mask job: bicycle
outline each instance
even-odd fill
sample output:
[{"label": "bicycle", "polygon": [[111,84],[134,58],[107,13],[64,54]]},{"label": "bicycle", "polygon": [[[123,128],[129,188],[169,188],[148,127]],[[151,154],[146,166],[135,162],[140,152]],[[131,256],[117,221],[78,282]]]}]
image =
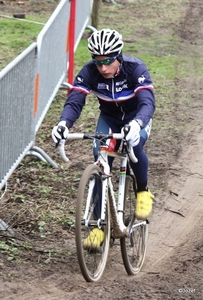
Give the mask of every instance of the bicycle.
[{"label": "bicycle", "polygon": [[[137,220],[135,216],[136,186],[136,179],[130,168],[129,159],[136,163],[137,160],[132,149],[121,133],[105,134],[101,134],[69,133],[67,139],[85,139],[98,140],[100,144],[99,149],[99,155],[97,161],[87,166],[81,177],[77,194],[75,238],[78,260],[81,272],[86,281],[91,282],[95,282],[99,280],[103,274],[106,266],[110,244],[110,239],[120,239],[120,244],[123,263],[128,275],[136,275],[141,269],[145,259],[147,245],[148,231],[148,220]],[[98,249],[90,247],[86,250],[82,242],[94,228],[102,229],[104,233],[104,240]],[[108,155],[120,160],[120,169],[118,193],[116,201],[111,171],[108,162]],[[116,139],[122,140],[122,147],[120,152],[109,151],[107,143],[109,139]],[[58,147],[61,156],[64,161],[68,161],[64,148],[65,141],[62,139]],[[128,132],[129,128],[126,127],[124,131]]]}]

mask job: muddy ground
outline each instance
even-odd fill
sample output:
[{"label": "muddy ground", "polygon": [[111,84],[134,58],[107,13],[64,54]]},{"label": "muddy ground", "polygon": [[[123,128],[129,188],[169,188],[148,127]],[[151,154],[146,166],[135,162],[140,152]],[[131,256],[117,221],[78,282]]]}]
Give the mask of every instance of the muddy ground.
[{"label": "muddy ground", "polygon": [[[1,212],[0,217],[12,227],[16,234],[16,239],[0,236],[0,298],[6,300],[31,300],[102,299],[203,299],[203,176],[203,130],[202,126],[203,112],[202,100],[203,96],[201,76],[194,77],[199,65],[193,65],[191,72],[184,80],[174,78],[176,89],[173,100],[168,109],[178,108],[163,116],[159,110],[155,115],[154,122],[157,127],[158,120],[166,124],[171,120],[175,129],[172,134],[163,127],[157,132],[153,132],[146,148],[150,162],[149,176],[152,190],[155,195],[155,201],[153,213],[150,219],[150,230],[146,260],[142,270],[136,277],[129,277],[125,272],[120,253],[119,241],[111,248],[107,267],[101,281],[93,284],[85,282],[80,272],[77,261],[74,238],[74,222],[75,200],[78,181],[84,166],[93,159],[89,154],[90,149],[87,145],[81,152],[81,148],[72,143],[68,149],[68,153],[72,163],[68,166],[61,164],[59,169],[53,170],[49,166],[27,156],[8,181],[8,189],[5,195],[1,200]],[[176,46],[175,52],[179,51],[187,56],[192,53],[202,59],[203,31],[202,19],[203,5],[201,1],[191,0],[182,4],[180,20],[175,24],[170,22],[170,18],[165,20],[165,31],[169,28],[182,38],[182,43]],[[54,159],[60,164],[59,158],[53,152],[53,144],[49,135],[54,121],[46,117],[37,136],[36,144],[40,146]],[[25,11],[29,12],[41,9],[53,9],[57,1],[41,1],[41,8],[37,1],[21,1]],[[17,1],[3,1],[0,8],[3,13],[10,13],[20,11]],[[124,1],[118,1],[121,5],[124,16],[128,15],[128,20],[136,15]],[[157,17],[161,18],[161,8],[164,2],[157,0],[150,2],[152,9],[157,12]],[[143,24],[145,15],[144,1],[138,1],[139,11]],[[57,101],[51,108],[59,113],[62,106]],[[137,35],[146,34],[144,26],[139,28]],[[104,3],[102,9],[107,10],[112,3]],[[106,18],[106,22],[110,27],[112,23],[111,18]],[[158,83],[157,88],[157,102],[160,98]],[[192,103],[183,105],[186,98]],[[95,116],[87,121],[95,123]],[[74,129],[82,129],[76,124]],[[168,1],[168,10],[172,9]],[[182,97],[182,102],[177,102]],[[167,133],[168,139],[164,139]],[[130,36],[125,39],[130,40]]]}]

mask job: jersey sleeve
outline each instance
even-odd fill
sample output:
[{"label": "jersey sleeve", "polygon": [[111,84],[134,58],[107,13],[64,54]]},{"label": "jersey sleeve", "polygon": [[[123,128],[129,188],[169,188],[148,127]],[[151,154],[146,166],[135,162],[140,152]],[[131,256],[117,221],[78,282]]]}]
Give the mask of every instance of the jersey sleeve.
[{"label": "jersey sleeve", "polygon": [[91,89],[90,84],[87,82],[90,82],[89,77],[89,73],[86,67],[87,66],[84,66],[75,78],[72,88],[71,88],[67,99],[64,105],[64,106],[63,110],[61,114],[60,121],[65,120],[68,128],[72,127],[74,123],[79,117],[85,104],[85,100]]},{"label": "jersey sleeve", "polygon": [[144,63],[138,65],[133,74],[134,90],[138,104],[137,108],[137,112],[135,118],[141,120],[144,127],[147,124],[152,117],[154,113],[155,109],[155,100],[154,89],[152,81],[149,73],[147,68]]}]

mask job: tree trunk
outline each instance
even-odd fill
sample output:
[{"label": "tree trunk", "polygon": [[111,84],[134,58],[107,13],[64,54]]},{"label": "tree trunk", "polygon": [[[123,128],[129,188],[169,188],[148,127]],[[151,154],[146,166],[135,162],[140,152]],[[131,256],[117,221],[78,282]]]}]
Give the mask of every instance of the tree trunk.
[{"label": "tree trunk", "polygon": [[92,26],[97,29],[99,24],[99,11],[100,5],[102,0],[94,0],[92,10],[92,18],[91,16],[92,22]]}]

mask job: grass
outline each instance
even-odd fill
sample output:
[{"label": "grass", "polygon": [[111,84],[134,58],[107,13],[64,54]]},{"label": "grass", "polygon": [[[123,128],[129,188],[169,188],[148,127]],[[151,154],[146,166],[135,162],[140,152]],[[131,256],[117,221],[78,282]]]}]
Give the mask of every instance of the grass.
[{"label": "grass", "polygon": [[38,25],[10,19],[0,19],[0,37],[1,35],[0,44],[0,69],[2,69],[13,59],[22,52],[31,44],[35,41],[37,36],[42,28],[42,25]]},{"label": "grass", "polygon": [[[50,11],[45,11],[41,10],[38,14],[26,14],[26,18],[21,20],[16,19],[9,15],[5,13],[5,16],[9,16],[0,18],[0,37],[1,35],[0,44],[0,70],[2,69],[9,63],[19,54],[28,47],[31,43],[36,41],[37,36],[42,29],[44,24],[45,24],[50,16]],[[57,1],[49,1],[53,3]]]}]

